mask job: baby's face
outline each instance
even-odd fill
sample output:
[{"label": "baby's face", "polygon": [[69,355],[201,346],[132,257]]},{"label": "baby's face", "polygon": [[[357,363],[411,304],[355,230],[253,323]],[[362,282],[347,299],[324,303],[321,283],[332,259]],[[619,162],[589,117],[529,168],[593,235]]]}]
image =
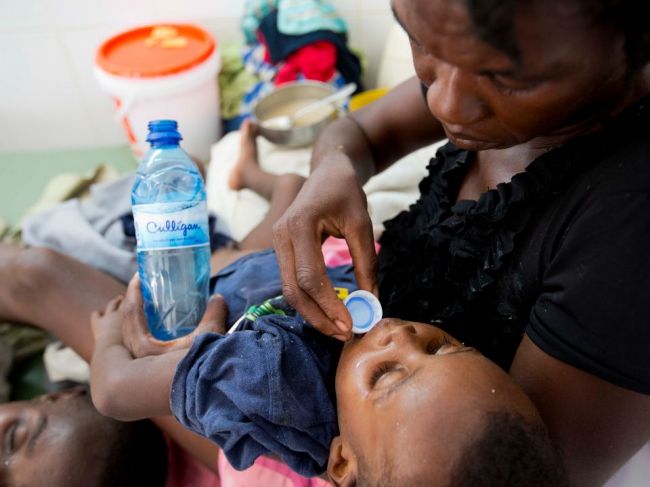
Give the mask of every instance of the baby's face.
[{"label": "baby's face", "polygon": [[536,414],[530,401],[503,371],[471,347],[467,347],[434,326],[385,318],[369,333],[346,344],[337,370],[336,389],[341,436],[369,470],[375,472],[384,472],[388,461],[402,476],[417,476],[424,474],[431,479],[446,479],[450,469],[466,443],[477,431],[483,416],[482,412],[513,408],[523,414]]}]

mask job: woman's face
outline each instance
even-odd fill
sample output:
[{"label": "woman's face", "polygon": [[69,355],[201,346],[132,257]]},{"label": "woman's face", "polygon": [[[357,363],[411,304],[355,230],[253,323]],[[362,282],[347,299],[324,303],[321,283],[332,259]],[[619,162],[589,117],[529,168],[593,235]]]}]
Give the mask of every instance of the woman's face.
[{"label": "woman's face", "polygon": [[625,90],[626,64],[623,35],[599,26],[577,10],[576,3],[553,0],[534,0],[517,7],[513,23],[515,41],[521,57],[518,62],[478,37],[464,0],[392,0],[392,8],[397,19],[410,37],[415,67],[418,77],[428,87],[427,100],[430,111],[443,125],[450,140],[464,149],[481,150],[511,147],[538,138],[540,147],[556,144],[594,128],[595,119],[613,110]]}]

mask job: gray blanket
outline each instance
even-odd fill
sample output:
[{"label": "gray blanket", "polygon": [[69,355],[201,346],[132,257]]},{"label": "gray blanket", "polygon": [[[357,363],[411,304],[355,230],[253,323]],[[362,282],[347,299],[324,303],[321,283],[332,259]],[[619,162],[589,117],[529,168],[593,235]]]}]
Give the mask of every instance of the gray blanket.
[{"label": "gray blanket", "polygon": [[38,213],[24,220],[22,238],[26,245],[52,248],[107,273],[122,282],[128,282],[137,270],[137,263],[134,238],[125,237],[120,217],[131,211],[130,194],[134,179],[134,172],[113,181],[92,185],[90,198],[82,200],[76,198],[62,203],[50,209]]}]

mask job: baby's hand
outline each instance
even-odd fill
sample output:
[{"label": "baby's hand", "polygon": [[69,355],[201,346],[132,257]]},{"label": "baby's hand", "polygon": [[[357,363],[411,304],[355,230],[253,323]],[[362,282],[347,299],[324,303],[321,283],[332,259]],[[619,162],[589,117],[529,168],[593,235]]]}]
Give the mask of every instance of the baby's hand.
[{"label": "baby's hand", "polygon": [[108,303],[103,311],[94,311],[91,315],[91,327],[95,343],[96,349],[98,345],[104,348],[113,345],[122,345],[122,317],[121,308],[124,298],[123,296],[118,296]]},{"label": "baby's hand", "polygon": [[215,295],[210,299],[203,319],[192,333],[171,341],[162,341],[153,337],[147,325],[146,318],[144,314],[140,280],[137,273],[129,284],[125,298],[121,304],[122,324],[121,334],[123,339],[124,345],[134,357],[139,358],[146,356],[163,354],[182,349],[186,349],[191,346],[195,337],[201,333],[210,332],[224,333],[227,310],[223,297]]}]

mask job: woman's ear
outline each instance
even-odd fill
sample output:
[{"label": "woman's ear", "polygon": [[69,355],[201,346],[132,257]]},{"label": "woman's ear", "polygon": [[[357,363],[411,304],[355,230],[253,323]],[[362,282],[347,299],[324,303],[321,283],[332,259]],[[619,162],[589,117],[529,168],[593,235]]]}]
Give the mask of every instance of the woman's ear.
[{"label": "woman's ear", "polygon": [[357,462],[356,457],[347,443],[339,435],[333,439],[331,444],[327,471],[331,482],[338,487],[352,487],[356,486],[357,478]]}]

